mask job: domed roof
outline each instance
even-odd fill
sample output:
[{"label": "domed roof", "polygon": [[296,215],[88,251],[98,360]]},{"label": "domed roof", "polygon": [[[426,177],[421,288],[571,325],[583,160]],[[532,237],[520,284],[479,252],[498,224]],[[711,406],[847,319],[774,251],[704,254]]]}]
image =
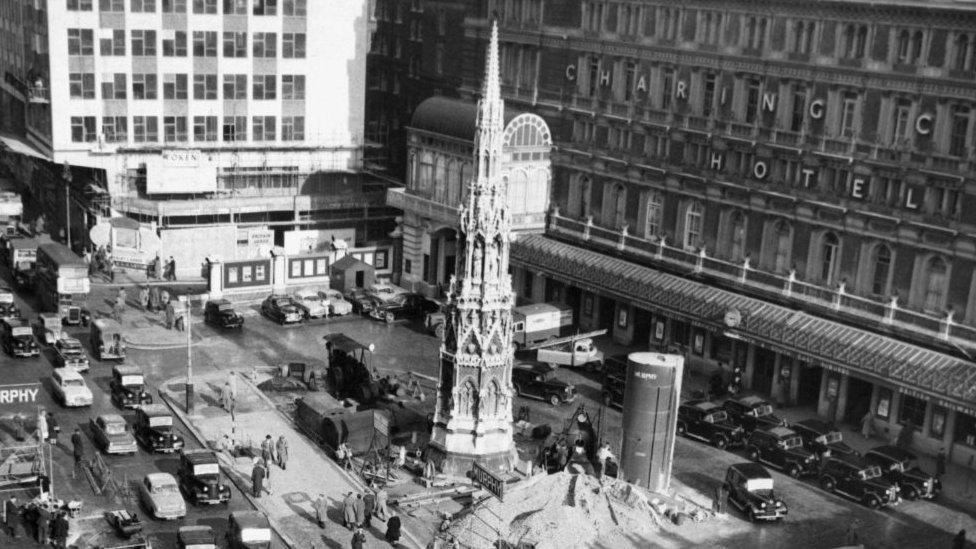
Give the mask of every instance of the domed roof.
[{"label": "domed roof", "polygon": [[[473,141],[476,131],[478,108],[475,102],[441,96],[433,96],[420,103],[415,110],[411,119],[410,127],[445,135],[469,141]],[[504,120],[505,125],[520,113],[506,108]]]}]

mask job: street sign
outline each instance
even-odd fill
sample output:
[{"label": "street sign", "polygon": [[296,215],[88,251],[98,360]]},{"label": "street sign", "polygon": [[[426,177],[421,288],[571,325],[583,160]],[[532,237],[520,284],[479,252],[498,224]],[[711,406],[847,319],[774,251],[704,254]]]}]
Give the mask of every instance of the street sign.
[{"label": "street sign", "polygon": [[386,437],[389,437],[389,419],[382,410],[373,410],[373,422],[374,430],[379,434]]},{"label": "street sign", "polygon": [[24,384],[0,385],[0,414],[31,413],[37,413],[37,397],[40,393],[41,383],[29,383]]},{"label": "street sign", "polygon": [[493,494],[501,500],[504,500],[505,486],[505,481],[500,477],[479,463],[475,462],[471,472],[471,478],[483,488]]}]

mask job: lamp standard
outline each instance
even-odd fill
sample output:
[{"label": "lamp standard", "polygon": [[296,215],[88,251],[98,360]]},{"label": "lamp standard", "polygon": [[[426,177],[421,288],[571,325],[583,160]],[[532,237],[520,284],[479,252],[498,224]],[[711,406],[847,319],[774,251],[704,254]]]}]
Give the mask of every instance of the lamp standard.
[{"label": "lamp standard", "polygon": [[69,249],[71,249],[71,238],[70,215],[70,186],[73,178],[70,167],[67,161],[65,161],[63,167],[62,177],[65,183],[64,187],[65,191],[65,209],[66,223],[65,227],[66,243]]},{"label": "lamp standard", "polygon": [[186,397],[186,408],[187,414],[192,414],[194,410],[194,386],[192,380],[192,362],[191,331],[191,303],[188,295],[186,296],[180,296],[184,299],[185,311],[183,322],[186,335],[187,361],[187,372],[186,370],[187,379],[185,387]]}]

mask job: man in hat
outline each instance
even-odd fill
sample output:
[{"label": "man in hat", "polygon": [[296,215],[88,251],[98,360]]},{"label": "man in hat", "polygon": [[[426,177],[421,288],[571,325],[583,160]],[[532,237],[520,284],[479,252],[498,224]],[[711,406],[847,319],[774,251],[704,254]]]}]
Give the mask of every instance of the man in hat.
[{"label": "man in hat", "polygon": [[10,537],[15,538],[17,537],[17,532],[20,519],[20,509],[18,499],[16,496],[11,496],[4,505],[4,526],[5,530]]},{"label": "man in hat", "polygon": [[320,493],[313,504],[313,508],[316,514],[316,520],[319,527],[324,529],[326,520],[328,515],[328,503],[323,493]]},{"label": "man in hat", "polygon": [[252,496],[255,498],[260,498],[263,487],[264,480],[266,476],[266,470],[263,464],[263,460],[254,457],[251,481],[252,479]]}]

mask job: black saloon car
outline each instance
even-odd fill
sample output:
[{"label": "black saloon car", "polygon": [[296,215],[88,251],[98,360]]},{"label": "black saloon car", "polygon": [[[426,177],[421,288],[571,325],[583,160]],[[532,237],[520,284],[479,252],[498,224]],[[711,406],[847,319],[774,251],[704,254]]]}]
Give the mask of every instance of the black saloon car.
[{"label": "black saloon car", "polygon": [[743,396],[726,400],[723,406],[733,421],[740,425],[749,433],[758,428],[778,426],[786,426],[785,420],[775,415],[771,404],[758,396]]},{"label": "black saloon car", "polygon": [[724,484],[728,494],[728,502],[746,514],[752,522],[762,520],[775,521],[782,520],[788,513],[788,509],[784,502],[777,498],[773,490],[773,479],[769,472],[761,465],[754,463],[739,463],[729,466],[725,479]]},{"label": "black saloon car", "polygon": [[824,490],[842,495],[872,508],[884,507],[896,504],[900,501],[898,485],[884,478],[881,469],[876,465],[872,465],[863,458],[855,455],[846,455],[842,456],[833,456],[825,460],[820,473],[820,485]]},{"label": "black saloon car", "polygon": [[33,333],[33,329],[27,321],[19,318],[8,318],[2,322],[2,345],[5,352],[12,357],[38,357],[40,354],[40,349]]},{"label": "black saloon car", "polygon": [[625,387],[625,381],[623,376],[616,373],[606,373],[602,386],[602,400],[605,406],[609,407],[613,406],[622,407]]},{"label": "black saloon car", "polygon": [[864,456],[868,464],[879,466],[883,478],[898,485],[901,496],[907,500],[913,500],[920,497],[926,499],[934,499],[941,490],[941,481],[923,470],[917,464],[917,456],[909,451],[890,445],[882,445],[869,450]]},{"label": "black saloon car", "polygon": [[791,429],[795,431],[802,437],[805,447],[817,455],[819,459],[824,459],[833,455],[858,454],[855,450],[843,441],[843,434],[820,419],[806,419],[790,425]]},{"label": "black saloon car", "polygon": [[377,302],[369,313],[371,317],[391,323],[401,319],[412,318],[421,318],[428,314],[440,310],[440,305],[421,294],[410,293],[396,295],[385,302]]},{"label": "black saloon car", "polygon": [[204,312],[204,319],[206,323],[221,329],[243,329],[244,317],[235,311],[233,305],[228,301],[224,299],[207,301]]},{"label": "black saloon car", "polygon": [[141,405],[153,403],[152,397],[145,389],[145,381],[143,373],[138,366],[118,365],[113,368],[110,384],[111,399],[114,404],[120,408],[134,408]]},{"label": "black saloon car", "polygon": [[360,314],[368,314],[376,304],[376,300],[362,288],[354,288],[344,293],[344,298],[351,303],[353,312]]},{"label": "black saloon car", "polygon": [[182,450],[181,455],[178,476],[179,489],[195,504],[211,504],[228,503],[231,497],[230,487],[221,481],[219,462],[215,453],[208,450]]},{"label": "black saloon car", "polygon": [[184,439],[173,430],[173,419],[168,408],[162,404],[148,404],[137,407],[133,429],[136,440],[153,453],[170,453],[175,452],[184,447]]},{"label": "black saloon car", "polygon": [[282,324],[295,323],[299,323],[303,321],[304,317],[301,311],[289,296],[271,295],[262,302],[261,309],[261,313],[270,319]]},{"label": "black saloon car", "polygon": [[705,400],[691,400],[680,405],[678,411],[677,428],[677,434],[705,442],[722,449],[741,445],[745,434],[742,428],[730,421],[725,410],[716,404]]},{"label": "black saloon car", "polygon": [[519,396],[547,401],[554,406],[564,402],[571,402],[577,398],[576,387],[557,378],[554,370],[545,365],[538,364],[534,365],[520,364],[513,367],[512,376],[514,388]]},{"label": "black saloon car", "polygon": [[817,473],[818,460],[814,453],[804,448],[802,438],[794,431],[785,427],[778,426],[770,428],[754,430],[750,435],[746,443],[746,453],[750,460],[764,463],[785,472],[795,478],[805,475],[813,475]]}]

